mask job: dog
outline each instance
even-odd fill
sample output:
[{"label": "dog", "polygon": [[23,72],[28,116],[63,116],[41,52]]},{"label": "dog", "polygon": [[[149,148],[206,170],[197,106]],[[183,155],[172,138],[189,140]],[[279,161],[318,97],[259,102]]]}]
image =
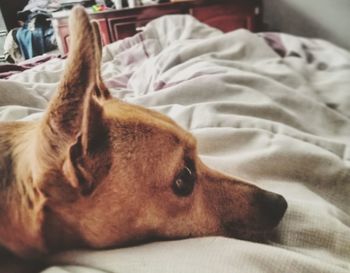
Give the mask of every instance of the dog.
[{"label": "dog", "polygon": [[112,98],[101,77],[100,68],[102,46],[97,24],[90,21],[84,9],[78,6],[72,10],[70,18],[70,49],[61,81],[41,120],[30,122],[0,122],[0,245],[20,257],[35,258],[66,249],[81,248],[100,249],[132,245],[154,240],[162,240],[217,235],[249,240],[258,240],[259,236],[275,228],[282,218],[287,208],[287,201],[280,195],[263,190],[238,178],[231,177],[209,168],[199,158],[194,137],[165,115],[148,109]]}]

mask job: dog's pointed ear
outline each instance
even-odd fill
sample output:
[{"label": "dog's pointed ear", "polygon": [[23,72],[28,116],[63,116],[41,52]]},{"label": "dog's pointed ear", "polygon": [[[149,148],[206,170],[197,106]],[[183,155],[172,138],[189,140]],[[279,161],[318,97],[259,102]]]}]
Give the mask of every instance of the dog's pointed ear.
[{"label": "dog's pointed ear", "polygon": [[[55,95],[51,100],[40,127],[37,149],[39,164],[48,168],[63,168],[63,173],[69,183],[75,188],[80,187],[82,192],[88,192],[93,186],[93,182],[98,180],[108,165],[99,166],[93,162],[97,153],[96,149],[103,150],[102,143],[107,143],[105,126],[103,108],[100,103],[110,97],[107,89],[104,85],[100,74],[101,50],[101,42],[96,24],[91,24],[84,8],[76,5],[71,12],[69,23],[70,31],[70,48],[64,72]],[[99,172],[93,172],[99,167]]]},{"label": "dog's pointed ear", "polygon": [[[63,165],[63,173],[73,188],[79,189],[82,194],[85,195],[89,194],[96,186],[96,181],[98,181],[108,172],[110,161],[108,149],[108,132],[107,128],[103,123],[103,110],[95,99],[93,98],[85,102],[84,111],[81,133],[76,138],[75,142],[69,147],[67,156]],[[103,154],[103,161],[97,159],[97,154]]]},{"label": "dog's pointed ear", "polygon": [[90,92],[98,98],[105,99],[110,98],[110,95],[102,80],[100,72],[101,58],[101,40],[96,23],[91,24],[88,16],[84,8],[80,6],[75,6],[71,12],[69,21],[70,37],[70,43],[69,52],[64,72],[56,93],[49,105],[48,110],[44,118],[44,122],[54,133],[58,133],[62,136],[75,137],[80,130],[82,119],[84,101],[91,98]]}]

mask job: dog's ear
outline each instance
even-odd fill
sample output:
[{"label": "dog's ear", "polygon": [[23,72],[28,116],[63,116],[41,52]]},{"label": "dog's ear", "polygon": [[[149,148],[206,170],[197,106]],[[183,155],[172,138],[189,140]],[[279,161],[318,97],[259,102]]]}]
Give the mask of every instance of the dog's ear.
[{"label": "dog's ear", "polygon": [[[49,165],[48,167],[56,165],[63,161],[63,172],[67,179],[73,187],[82,187],[83,192],[91,188],[91,184],[95,175],[91,174],[95,168],[91,162],[96,153],[94,149],[102,148],[96,145],[99,139],[106,136],[106,127],[103,121],[103,109],[99,102],[104,99],[110,98],[109,92],[103,83],[100,73],[101,51],[101,43],[98,31],[98,27],[95,23],[91,24],[84,8],[79,5],[72,10],[69,23],[70,31],[70,48],[65,68],[62,79],[59,84],[56,94],[52,99],[43,120],[40,132],[39,159],[41,165]],[[88,177],[90,173],[93,177]]]},{"label": "dog's ear", "polygon": [[62,79],[59,84],[58,90],[49,105],[47,113],[43,121],[49,125],[50,129],[62,135],[70,137],[75,137],[80,130],[82,121],[83,107],[85,100],[91,99],[91,93],[98,98],[103,99],[107,99],[111,96],[102,81],[100,73],[101,51],[101,40],[96,23],[91,24],[84,8],[80,6],[77,6],[72,10],[69,22],[70,36],[70,46],[65,68]]},{"label": "dog's ear", "polygon": [[[110,163],[110,158],[108,150],[108,132],[107,127],[103,123],[103,110],[95,99],[91,99],[86,101],[84,108],[83,123],[82,121],[81,133],[76,138],[75,142],[69,147],[67,156],[63,165],[63,173],[73,188],[78,188],[83,195],[90,194],[97,185],[96,181],[99,181],[108,171]],[[103,154],[103,160],[97,157],[98,154]]]}]

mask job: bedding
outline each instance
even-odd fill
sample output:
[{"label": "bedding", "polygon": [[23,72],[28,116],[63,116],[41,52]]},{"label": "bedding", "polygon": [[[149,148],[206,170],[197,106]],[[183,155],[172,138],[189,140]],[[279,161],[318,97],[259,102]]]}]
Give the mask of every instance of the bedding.
[{"label": "bedding", "polygon": [[60,58],[59,54],[55,54],[51,53],[53,54],[45,54],[20,62],[16,64],[12,64],[8,63],[0,64],[0,79],[5,79],[17,73],[19,73],[25,70],[29,69],[47,61],[56,58]]},{"label": "bedding", "polygon": [[[241,177],[265,189],[282,194],[288,201],[289,206],[285,216],[267,243],[263,244],[222,237],[211,237],[152,243],[139,246],[101,251],[77,250],[64,252],[50,257],[50,266],[41,272],[47,273],[152,272],[294,272],[341,273],[350,272],[350,53],[325,41],[272,33],[253,34],[245,30],[224,33],[200,23],[189,15],[175,15],[159,18],[149,23],[144,31],[132,37],[109,45],[104,48],[102,71],[105,82],[114,96],[120,99],[155,109],[171,117],[182,126],[192,132],[198,141],[198,148],[202,158],[208,165],[230,174]],[[64,60],[54,59],[0,81],[0,121],[39,119],[55,89],[64,65]]]}]

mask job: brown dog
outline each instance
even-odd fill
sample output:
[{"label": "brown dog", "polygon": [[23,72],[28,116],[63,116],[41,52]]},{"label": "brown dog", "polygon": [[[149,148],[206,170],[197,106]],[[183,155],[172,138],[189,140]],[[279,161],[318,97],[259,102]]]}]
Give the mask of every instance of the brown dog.
[{"label": "brown dog", "polygon": [[31,257],[63,249],[80,247],[97,248],[117,247],[157,239],[173,239],[212,235],[221,235],[247,239],[256,239],[256,235],[271,230],[278,224],[288,205],[282,196],[268,192],[210,169],[201,162],[196,152],[196,141],[191,134],[182,129],[173,121],[160,113],[112,99],[100,76],[101,45],[96,25],[91,25],[83,8],[78,7],[73,10],[70,21],[71,31],[71,45],[64,75],[42,121],[38,122],[12,122],[0,124],[0,244],[14,253],[23,257]]}]

